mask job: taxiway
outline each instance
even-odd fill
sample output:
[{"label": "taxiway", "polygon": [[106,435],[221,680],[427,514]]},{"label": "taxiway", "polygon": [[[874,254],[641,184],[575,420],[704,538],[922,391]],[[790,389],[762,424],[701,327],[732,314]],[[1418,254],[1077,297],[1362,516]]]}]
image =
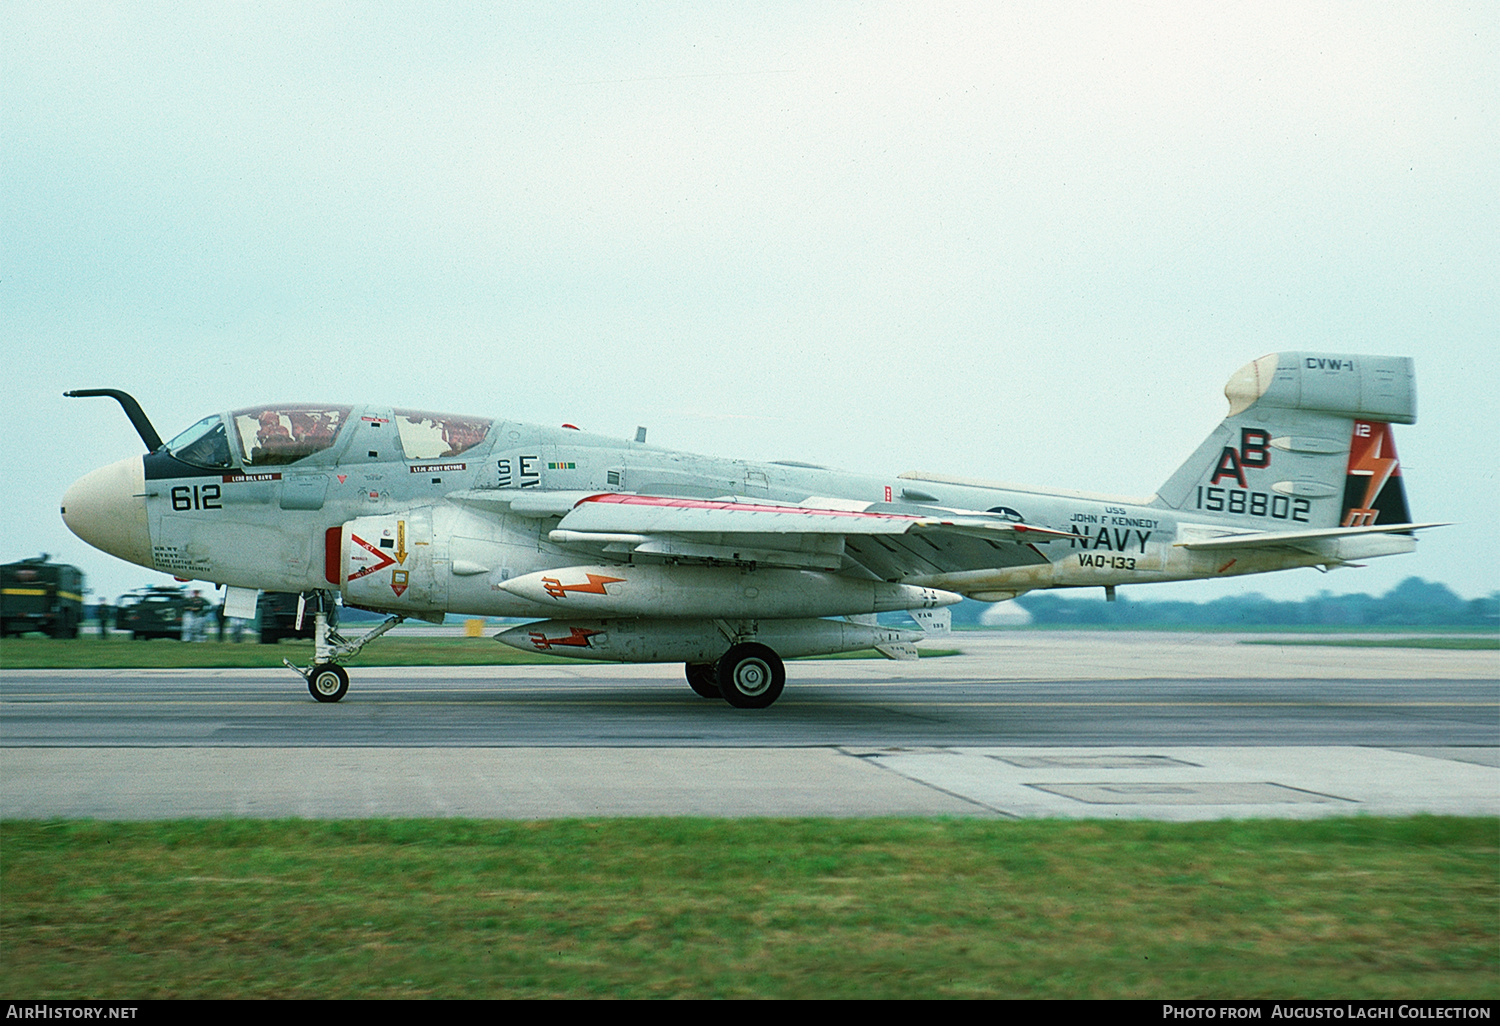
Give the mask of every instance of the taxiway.
[{"label": "taxiway", "polygon": [[879,660],[815,660],[790,663],[786,695],[769,710],[743,711],[693,695],[675,667],[578,664],[489,668],[354,668],[350,695],[334,706],[315,703],[287,670],[0,671],[0,817],[310,816],[868,815],[905,814],[1199,818],[1429,812],[1500,815],[1500,658],[1493,652],[1245,644],[1230,634],[1027,633],[955,635],[959,655],[906,664]]}]

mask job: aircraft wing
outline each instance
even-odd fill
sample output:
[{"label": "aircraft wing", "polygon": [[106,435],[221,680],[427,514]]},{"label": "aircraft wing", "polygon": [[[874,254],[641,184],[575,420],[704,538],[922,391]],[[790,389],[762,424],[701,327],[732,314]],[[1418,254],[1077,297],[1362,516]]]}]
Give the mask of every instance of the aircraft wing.
[{"label": "aircraft wing", "polygon": [[[1015,522],[1009,518],[978,512],[815,500],[799,505],[733,498],[707,499],[626,494],[533,493],[516,497],[523,515],[561,515],[548,537],[551,542],[595,557],[653,556],[680,561],[734,561],[793,568],[838,571],[856,563],[882,579],[1044,562],[1032,545],[1070,537],[1067,533]],[[497,502],[493,493],[474,502]],[[456,501],[466,501],[476,493],[463,493]]]}]

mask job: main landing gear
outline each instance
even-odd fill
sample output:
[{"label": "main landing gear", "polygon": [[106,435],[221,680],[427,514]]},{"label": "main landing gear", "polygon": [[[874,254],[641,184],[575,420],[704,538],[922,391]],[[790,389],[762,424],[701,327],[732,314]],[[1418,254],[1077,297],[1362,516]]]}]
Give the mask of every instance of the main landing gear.
[{"label": "main landing gear", "polygon": [[785,683],[784,661],[770,648],[758,643],[746,642],[733,645],[716,663],[686,663],[686,676],[689,684],[696,693],[704,697],[720,697],[736,708],[754,709],[765,708],[774,703],[783,691]]},{"label": "main landing gear", "polygon": [[[365,634],[353,640],[344,638],[330,622],[330,611],[336,609],[330,596],[320,592],[315,595],[317,608],[314,614],[314,647],[313,664],[305,669],[283,658],[283,663],[306,680],[311,696],[321,703],[337,703],[347,692],[349,684],[348,674],[339,662],[353,657],[368,643],[379,637],[404,620],[403,616],[393,615]],[[297,629],[301,629],[305,599],[299,599]]]},{"label": "main landing gear", "polygon": [[700,696],[706,698],[721,698],[721,693],[718,684],[716,663],[686,663],[686,678],[693,691]]}]

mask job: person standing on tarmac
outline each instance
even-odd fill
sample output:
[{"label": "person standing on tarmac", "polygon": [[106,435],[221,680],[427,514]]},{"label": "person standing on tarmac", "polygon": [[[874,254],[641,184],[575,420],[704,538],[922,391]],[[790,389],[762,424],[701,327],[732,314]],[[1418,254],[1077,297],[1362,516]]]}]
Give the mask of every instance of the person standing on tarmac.
[{"label": "person standing on tarmac", "polygon": [[200,642],[206,640],[205,623],[210,605],[198,589],[194,589],[186,601],[183,616],[182,640],[190,642]]}]

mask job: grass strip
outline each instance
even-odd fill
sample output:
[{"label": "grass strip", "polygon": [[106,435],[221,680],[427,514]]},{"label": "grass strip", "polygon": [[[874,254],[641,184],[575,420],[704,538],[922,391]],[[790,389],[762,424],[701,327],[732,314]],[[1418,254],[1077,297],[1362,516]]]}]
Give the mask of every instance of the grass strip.
[{"label": "grass strip", "polygon": [[1500,650],[1500,637],[1409,636],[1390,638],[1348,639],[1272,639],[1241,640],[1239,644],[1254,645],[1286,645],[1350,647],[1365,648],[1406,648],[1462,650]]},{"label": "grass strip", "polygon": [[[123,636],[108,638],[86,637],[70,640],[35,638],[6,639],[0,649],[0,665],[7,669],[93,669],[256,668],[281,667],[284,657],[305,665],[311,658],[311,641],[270,645],[210,641],[191,643],[162,639],[134,642]],[[367,647],[350,665],[374,666],[479,665],[522,665],[578,663],[569,659],[518,650],[488,638],[386,637]]]},{"label": "grass strip", "polygon": [[[84,637],[72,640],[37,638],[7,638],[0,647],[0,667],[7,669],[161,669],[184,668],[281,668],[283,657],[304,665],[311,659],[311,643],[270,645],[209,641],[188,644],[162,639],[134,643],[123,637],[107,639]],[[378,666],[507,665],[578,664],[582,662],[610,662],[606,660],[581,660],[522,651],[486,638],[433,637],[382,638],[360,653],[349,665]],[[883,658],[873,648],[820,658]],[[957,654],[958,649],[919,649],[922,659]]]},{"label": "grass strip", "polygon": [[28,998],[243,998],[738,997],[821,998],[1500,997],[1500,830],[1492,818],[1415,817],[1191,823],[1002,821],[959,819],[625,819],[521,822],[460,820],[340,821],[5,822],[0,867],[0,981],[7,993]]}]

